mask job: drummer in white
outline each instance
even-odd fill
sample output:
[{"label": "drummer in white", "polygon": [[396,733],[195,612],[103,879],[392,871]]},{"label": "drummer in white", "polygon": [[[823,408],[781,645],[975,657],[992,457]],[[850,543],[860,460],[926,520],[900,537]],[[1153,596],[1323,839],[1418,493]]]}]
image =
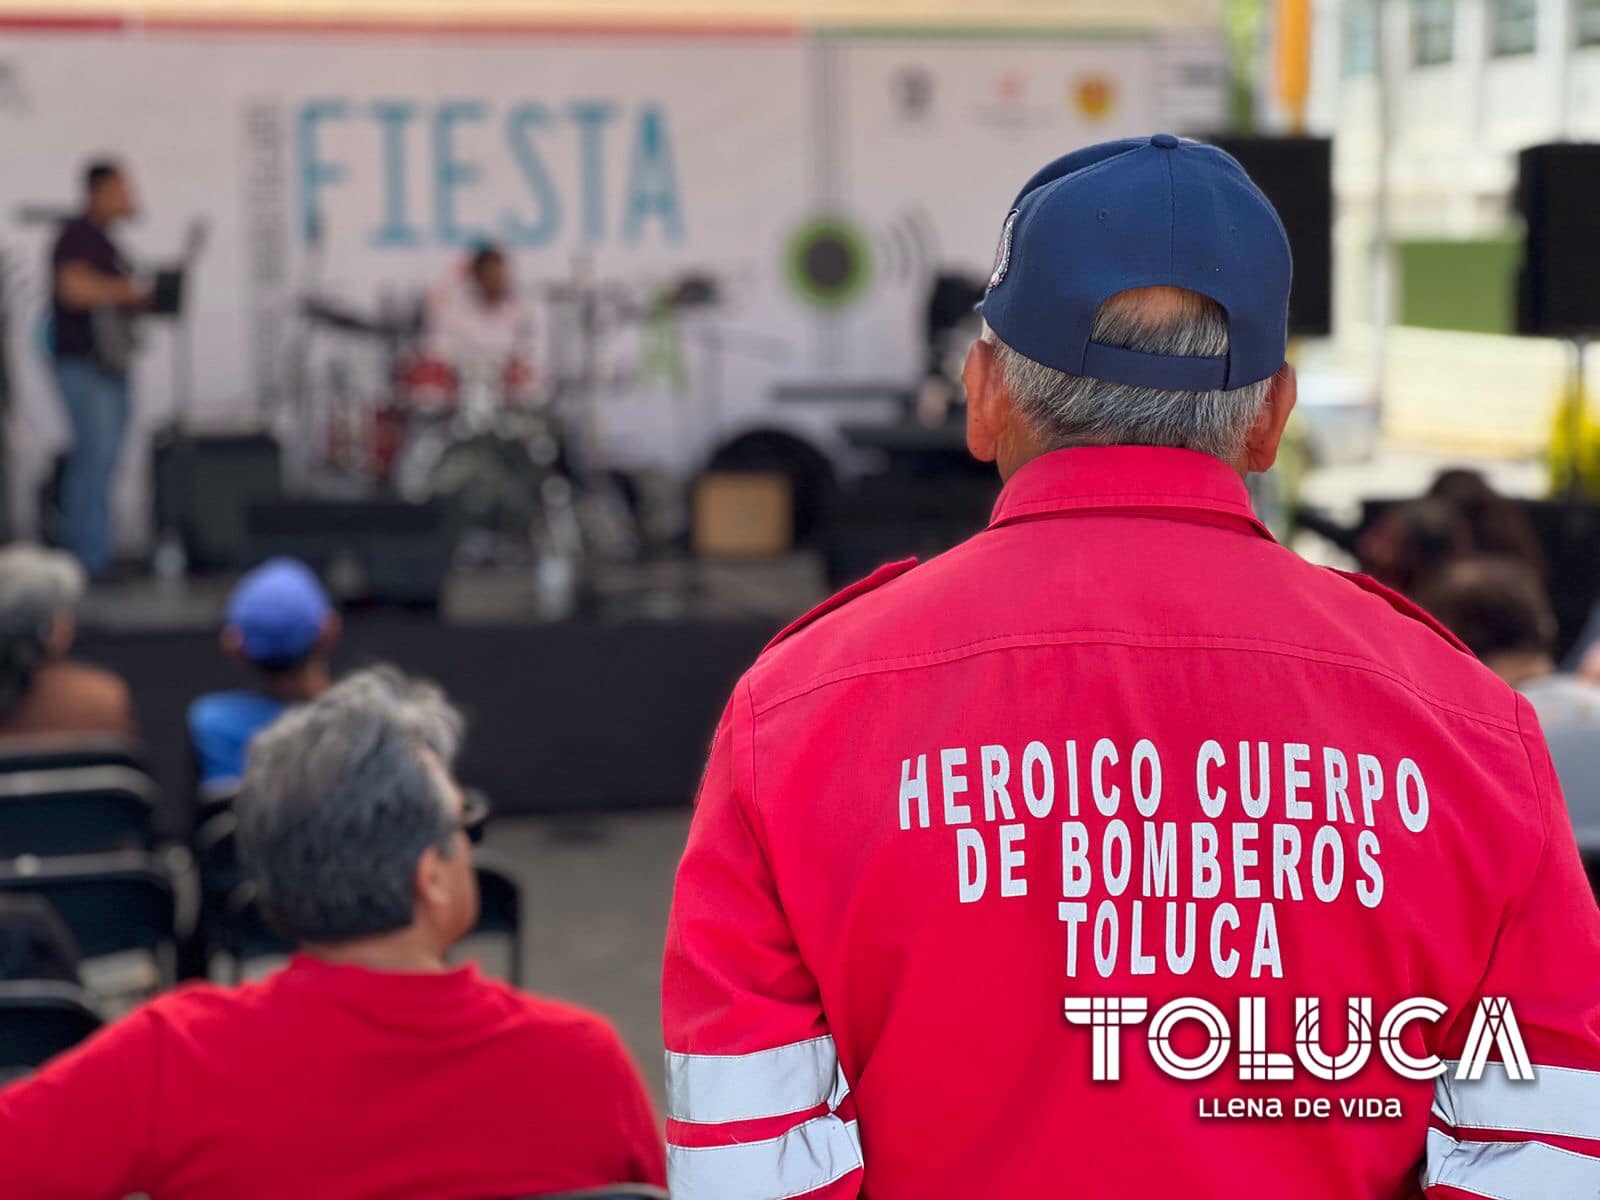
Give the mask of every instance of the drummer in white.
[{"label": "drummer in white", "polygon": [[531,314],[514,292],[509,263],[503,251],[489,242],[478,245],[459,271],[429,294],[426,306],[426,340],[430,354],[458,367],[465,363],[490,360],[500,364],[524,356],[532,330]]}]

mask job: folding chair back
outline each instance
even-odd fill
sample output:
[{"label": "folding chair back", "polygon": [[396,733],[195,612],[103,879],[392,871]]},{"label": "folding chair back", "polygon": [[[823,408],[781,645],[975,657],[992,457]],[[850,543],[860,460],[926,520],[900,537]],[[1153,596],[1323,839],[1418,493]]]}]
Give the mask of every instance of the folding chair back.
[{"label": "folding chair back", "polygon": [[192,840],[193,855],[200,874],[202,890],[208,906],[220,908],[237,885],[245,879],[237,854],[237,817],[230,811],[221,811],[207,819],[196,831]]},{"label": "folding chair back", "polygon": [[157,787],[145,773],[125,766],[85,766],[0,773],[0,859],[27,854],[46,856],[89,854],[120,850],[147,850],[155,845],[154,819],[157,803]]},{"label": "folding chair back", "polygon": [[47,858],[22,857],[0,866],[0,890],[40,896],[52,905],[73,934],[85,959],[127,950],[144,950],[159,959],[176,945],[176,901],[173,881],[161,858],[143,852],[123,851]]},{"label": "folding chair back", "polygon": [[219,790],[208,790],[203,787],[196,790],[193,797],[193,819],[196,830],[216,816],[231,812],[239,791],[235,786]]},{"label": "folding chair back", "polygon": [[72,984],[30,980],[0,983],[0,1081],[24,1073],[89,1036],[101,1025],[100,1017],[90,1006],[82,989]]},{"label": "folding chair back", "polygon": [[42,735],[0,739],[0,774],[18,772],[109,766],[123,767],[149,775],[148,766],[139,744],[128,739],[114,736],[96,737]]},{"label": "folding chair back", "polygon": [[480,915],[473,933],[502,935],[507,939],[509,963],[508,982],[520,987],[522,972],[522,941],[521,888],[508,872],[483,862],[480,855],[475,867],[480,895]]},{"label": "folding chair back", "polygon": [[254,883],[247,880],[237,884],[226,897],[217,929],[215,948],[225,951],[231,958],[236,980],[244,978],[248,963],[262,959],[286,957],[294,952],[294,946],[282,938],[268,925],[256,901],[256,889]]}]

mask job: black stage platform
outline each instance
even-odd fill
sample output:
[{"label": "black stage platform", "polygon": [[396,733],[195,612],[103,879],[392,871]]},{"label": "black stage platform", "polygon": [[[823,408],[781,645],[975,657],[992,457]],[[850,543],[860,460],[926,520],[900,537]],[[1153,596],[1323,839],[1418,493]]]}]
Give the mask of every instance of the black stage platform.
[{"label": "black stage platform", "polygon": [[[485,790],[501,812],[553,812],[686,805],[693,796],[715,724],[735,682],[777,630],[826,594],[820,558],[799,552],[777,558],[723,562],[672,559],[596,568],[580,615],[557,622],[541,618],[531,569],[484,567],[451,572],[436,610],[351,603],[343,605],[344,632],[334,656],[336,674],[382,661],[437,680],[470,721],[459,774],[464,782]],[[221,573],[166,580],[133,571],[119,581],[93,587],[81,606],[76,656],[116,670],[132,688],[152,769],[173,805],[172,831],[182,832],[192,803],[192,768],[183,717],[190,702],[203,692],[251,687],[251,671],[224,655],[216,637],[236,575]]]},{"label": "black stage platform", "polygon": [[[691,799],[716,722],[733,684],[782,622],[776,619],[629,621],[582,619],[546,624],[452,625],[429,613],[349,612],[335,664],[340,671],[382,661],[437,680],[471,721],[459,773],[464,782],[485,789],[500,812],[516,812],[679,805]],[[86,631],[75,654],[116,670],[134,691],[152,768],[177,807],[172,819],[181,826],[192,775],[184,727],[186,705],[205,691],[247,686],[248,673],[222,656],[211,628],[176,631]]]},{"label": "black stage platform", "polygon": [[[384,661],[437,680],[468,716],[470,725],[458,772],[463,782],[483,789],[503,813],[683,804],[693,796],[713,730],[731,688],[778,626],[771,621],[566,621],[540,626],[453,626],[425,613],[355,613],[348,616],[336,659],[339,671]],[[133,688],[151,766],[169,797],[185,797],[191,776],[183,713],[197,694],[247,685],[246,670],[223,657],[213,631],[186,632],[90,632],[79,641],[77,655],[118,672]]]}]

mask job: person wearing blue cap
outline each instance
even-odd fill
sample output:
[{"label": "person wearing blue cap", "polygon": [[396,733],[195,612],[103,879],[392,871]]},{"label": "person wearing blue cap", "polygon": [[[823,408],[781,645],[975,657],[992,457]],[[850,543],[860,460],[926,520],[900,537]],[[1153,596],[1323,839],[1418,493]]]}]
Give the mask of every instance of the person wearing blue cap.
[{"label": "person wearing blue cap", "polygon": [[201,791],[209,795],[223,795],[235,789],[242,778],[249,740],[290,706],[317,698],[331,686],[331,653],[341,630],[340,617],[313,570],[298,560],[280,556],[246,573],[230,596],[220,641],[227,655],[250,666],[257,676],[256,688],[203,695],[191,704],[187,721]]},{"label": "person wearing blue cap", "polygon": [[678,875],[663,964],[670,1189],[675,1200],[961,1200],[989,1197],[1377,1200],[1600,1195],[1600,923],[1535,712],[1418,608],[1370,580],[1321,569],[1277,544],[1253,511],[1243,477],[1271,466],[1296,394],[1285,356],[1291,253],[1278,215],[1235,160],[1216,148],[1161,134],[1079,149],[1037,172],[1010,206],[965,374],[969,448],[1005,480],[988,529],[926,564],[893,563],[790,625],[738,684],[715,737]]}]

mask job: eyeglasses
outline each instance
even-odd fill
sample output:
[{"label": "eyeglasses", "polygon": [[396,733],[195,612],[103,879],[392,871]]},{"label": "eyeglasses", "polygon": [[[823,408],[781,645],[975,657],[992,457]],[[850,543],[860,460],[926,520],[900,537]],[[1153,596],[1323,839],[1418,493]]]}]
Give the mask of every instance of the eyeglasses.
[{"label": "eyeglasses", "polygon": [[463,807],[456,828],[465,835],[473,845],[481,843],[486,823],[491,814],[491,805],[487,795],[477,789],[464,789],[463,794]]}]

